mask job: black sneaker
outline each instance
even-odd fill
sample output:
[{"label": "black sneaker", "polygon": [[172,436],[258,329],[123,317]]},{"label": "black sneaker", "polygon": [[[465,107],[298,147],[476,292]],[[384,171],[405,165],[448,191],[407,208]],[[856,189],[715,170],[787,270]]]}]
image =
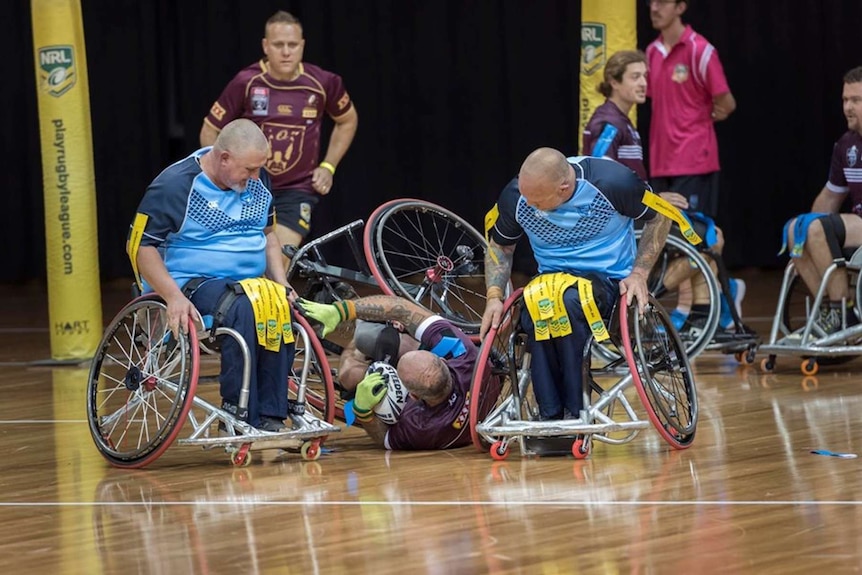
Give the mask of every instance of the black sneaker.
[{"label": "black sneaker", "polygon": [[261,416],[261,422],[256,426],[258,430],[277,433],[287,431],[291,428],[287,427],[283,420],[276,417],[266,416]]},{"label": "black sneaker", "polygon": [[684,340],[693,340],[698,338],[705,329],[708,317],[706,315],[693,311],[692,311],[686,319],[681,329],[678,330],[680,337]]},{"label": "black sneaker", "polygon": [[[842,324],[842,316],[840,307],[835,307],[829,306],[820,309],[819,316],[815,319],[814,324],[815,329],[821,332],[824,337],[835,333],[845,328]],[[853,309],[847,309],[846,314],[846,328],[859,324],[859,320]]]}]

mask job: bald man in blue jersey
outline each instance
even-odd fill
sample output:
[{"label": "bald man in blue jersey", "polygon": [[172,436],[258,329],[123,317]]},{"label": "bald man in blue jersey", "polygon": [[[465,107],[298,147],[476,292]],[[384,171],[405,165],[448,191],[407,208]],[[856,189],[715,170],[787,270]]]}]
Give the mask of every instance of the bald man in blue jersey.
[{"label": "bald man in blue jersey", "polygon": [[[275,233],[275,214],[271,192],[260,178],[269,150],[267,138],[251,120],[241,119],[227,124],[210,147],[202,148],[167,168],[152,181],[140,203],[131,229],[127,248],[144,293],[156,292],[165,300],[169,326],[173,332],[186,331],[198,312],[217,317],[221,325],[239,332],[249,348],[251,367],[247,413],[240,408],[244,361],[240,343],[227,336],[222,343],[220,383],[223,409],[263,431],[277,432],[286,430],[284,421],[288,414],[287,384],[294,353],[292,334],[286,333],[263,345],[259,345],[256,306],[250,300],[248,290],[265,284],[266,294],[252,294],[256,301],[267,301],[284,308],[289,288],[283,263],[280,243]],[[265,276],[273,285],[250,281]]]},{"label": "bald man in blue jersey", "polygon": [[[641,312],[648,301],[647,278],[664,245],[671,221],[643,203],[651,190],[649,185],[628,168],[613,160],[591,157],[566,158],[558,150],[540,147],[530,154],[522,165],[518,176],[504,188],[488,218],[489,247],[485,259],[487,302],[480,333],[483,338],[490,327],[500,325],[504,289],[510,278],[515,244],[521,236],[527,235],[536,258],[539,274],[524,290],[526,305],[521,320],[531,338],[533,388],[542,418],[548,420],[578,417],[583,409],[582,376],[583,355],[597,322],[587,320],[587,314],[594,310],[606,323],[619,295],[625,295],[627,305],[636,301]],[[568,320],[550,322],[544,311],[531,304],[531,294],[544,294],[540,297],[554,302],[554,321],[559,307]],[[634,223],[638,218],[646,221],[640,243],[635,241]],[[579,291],[593,294],[582,299]]]}]

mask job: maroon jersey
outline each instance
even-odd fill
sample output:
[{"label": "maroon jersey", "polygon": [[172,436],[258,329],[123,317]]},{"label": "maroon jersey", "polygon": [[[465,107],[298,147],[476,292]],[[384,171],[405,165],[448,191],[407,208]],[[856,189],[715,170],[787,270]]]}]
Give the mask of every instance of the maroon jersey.
[{"label": "maroon jersey", "polygon": [[[389,427],[384,444],[387,449],[404,450],[425,450],[461,447],[472,443],[469,428],[469,395],[473,371],[478,355],[478,348],[465,334],[446,320],[438,316],[433,316],[423,322],[416,334],[421,343],[421,348],[431,351],[444,359],[448,365],[453,385],[452,393],[447,401],[431,408],[422,401],[409,396],[397,423]],[[496,379],[488,385],[499,385]]]},{"label": "maroon jersey", "polygon": [[310,64],[300,63],[298,77],[292,81],[279,81],[269,76],[266,62],[262,60],[239,72],[228,84],[204,120],[220,131],[229,122],[238,118],[247,118],[258,124],[270,142],[270,155],[267,160],[266,169],[271,175],[273,190],[293,189],[314,193],[311,183],[311,174],[319,164],[322,121],[325,113],[336,119],[351,109],[352,103],[340,76]]},{"label": "maroon jersey", "polygon": [[835,193],[850,193],[852,211],[862,217],[862,155],[862,135],[855,131],[849,130],[834,145],[828,181],[826,187]]},{"label": "maroon jersey", "polygon": [[641,179],[647,180],[647,173],[643,159],[643,150],[640,135],[629,119],[618,106],[607,99],[603,104],[597,107],[584,130],[583,139],[584,149],[582,155],[593,155],[593,149],[606,124],[612,124],[617,131],[611,143],[604,156],[618,161],[637,173]]}]

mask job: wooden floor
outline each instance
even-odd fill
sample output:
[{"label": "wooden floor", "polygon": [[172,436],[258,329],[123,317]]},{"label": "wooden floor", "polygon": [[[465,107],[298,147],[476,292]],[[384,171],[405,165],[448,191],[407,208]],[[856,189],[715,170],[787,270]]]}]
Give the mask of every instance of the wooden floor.
[{"label": "wooden floor", "polygon": [[[522,459],[516,454],[500,463],[471,448],[439,453],[387,453],[374,449],[362,432],[352,429],[331,440],[319,462],[304,462],[292,454],[239,469],[232,468],[223,452],[174,447],[145,471],[110,469],[95,449],[87,428],[84,398],[86,367],[54,367],[38,362],[49,357],[45,293],[37,287],[0,289],[0,447],[5,458],[0,476],[0,573],[100,574],[271,573],[464,573],[698,573],[856,573],[862,569],[862,461],[812,454],[813,449],[855,454],[862,451],[861,359],[804,379],[795,360],[780,357],[777,372],[767,375],[721,354],[707,353],[695,362],[700,403],[700,422],[692,448],[673,452],[651,428],[625,446],[598,445],[587,462],[565,457]],[[777,293],[778,273],[744,273],[750,291],[745,304],[746,321],[765,336]],[[126,301],[124,289],[105,292],[106,320]]]}]

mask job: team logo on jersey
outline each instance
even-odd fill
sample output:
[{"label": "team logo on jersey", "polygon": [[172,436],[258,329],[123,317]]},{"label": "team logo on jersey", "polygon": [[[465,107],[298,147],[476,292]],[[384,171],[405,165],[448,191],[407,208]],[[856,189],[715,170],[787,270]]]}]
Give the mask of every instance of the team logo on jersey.
[{"label": "team logo on jersey", "polygon": [[679,83],[683,83],[687,81],[689,74],[689,70],[687,66],[683,64],[677,64],[674,68],[672,76],[672,81]]},{"label": "team logo on jersey", "polygon": [[251,87],[250,98],[252,114],[257,116],[264,115],[268,115],[269,95],[269,88],[260,86],[259,87]]},{"label": "team logo on jersey", "polygon": [[292,106],[288,104],[281,104],[277,106],[277,110],[279,114],[284,115],[292,115]]},{"label": "team logo on jersey", "polygon": [[848,167],[852,167],[855,166],[859,158],[858,150],[856,146],[854,145],[847,150],[846,158],[847,156]]},{"label": "team logo on jersey", "polygon": [[39,79],[42,90],[54,97],[60,97],[75,85],[77,77],[75,65],[74,47],[67,45],[41,47],[38,52],[39,70]]},{"label": "team logo on jersey", "polygon": [[318,110],[313,107],[304,107],[302,111],[302,118],[308,118],[312,119],[317,118],[318,114]]},{"label": "team logo on jersey", "polygon": [[308,106],[316,106],[318,99],[318,95],[313,93],[308,96],[307,103]]},{"label": "team logo on jersey", "polygon": [[270,143],[270,154],[267,159],[266,168],[270,175],[277,176],[294,168],[301,158],[301,150],[303,149],[305,130],[305,126],[290,126],[268,122],[263,122],[260,126]]},{"label": "team logo on jersey", "polygon": [[583,22],[581,26],[581,73],[585,75],[590,76],[598,70],[605,64],[607,47],[606,42],[607,38],[606,33],[606,27],[604,23]]}]

